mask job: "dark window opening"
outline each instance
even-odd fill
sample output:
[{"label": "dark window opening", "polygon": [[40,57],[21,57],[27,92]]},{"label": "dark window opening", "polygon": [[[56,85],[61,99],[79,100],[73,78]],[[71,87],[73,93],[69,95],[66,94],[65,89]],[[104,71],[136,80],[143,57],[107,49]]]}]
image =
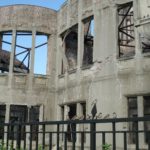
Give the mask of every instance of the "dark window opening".
[{"label": "dark window opening", "polygon": [[[76,26],[74,27],[73,27],[69,30],[69,34],[68,32],[66,32],[62,35],[62,39],[64,42],[65,51],[65,55],[67,59],[68,67],[69,70],[73,70],[76,69],[77,65],[77,61],[78,47],[78,27]],[[64,73],[64,69],[63,67],[63,71]]]},{"label": "dark window opening", "polygon": [[[150,96],[145,96],[144,99],[144,116],[149,116],[150,118]],[[146,131],[150,131],[150,121],[146,121],[145,123],[144,121],[144,130]],[[148,133],[150,132],[145,132],[145,141],[147,144],[149,140],[149,136]]]},{"label": "dark window opening", "polygon": [[[29,122],[39,122],[39,106],[33,106],[30,108],[29,115]],[[33,135],[32,136],[32,140],[36,140],[38,136],[37,130],[38,132],[38,126],[37,125],[33,125],[32,127],[32,131]]]},{"label": "dark window opening", "polygon": [[[138,110],[137,97],[131,97],[129,98],[128,99],[128,113],[129,117],[138,117]],[[137,123],[135,122],[133,122],[129,124],[129,130],[134,132],[132,133],[130,133],[129,138],[129,143],[131,144],[135,144],[136,142],[136,137]],[[144,97],[143,96],[144,100],[143,108],[141,108],[145,111],[143,113],[143,117],[146,116],[150,116],[150,96],[145,96]],[[150,123],[149,121],[145,121],[144,124],[144,128],[143,130],[148,132],[144,132],[144,138],[146,139],[144,139],[147,144],[149,140],[148,130],[149,132],[150,130]]]},{"label": "dark window opening", "polygon": [[[6,109],[6,105],[0,105],[0,123],[5,123],[5,117]],[[0,126],[0,139],[4,139],[4,126]]]},{"label": "dark window opening", "polygon": [[143,33],[141,37],[142,49],[143,53],[147,53],[150,52],[150,36],[144,34]]},{"label": "dark window opening", "polygon": [[[69,126],[68,124],[67,131],[67,138],[70,143],[73,139],[74,137],[75,139],[73,140],[76,140],[76,135],[74,136],[72,132],[73,131],[77,130],[76,129],[76,125],[72,124],[70,124]],[[70,120],[74,118],[73,117],[77,116],[76,115],[76,104],[71,104],[73,105],[69,105],[69,110],[70,110],[68,114]]]},{"label": "dark window opening", "polygon": [[83,21],[84,25],[84,48],[83,61],[82,65],[84,66],[91,65],[93,62],[93,51],[94,35],[94,18],[92,17],[89,18]]},{"label": "dark window opening", "polygon": [[8,32],[1,32],[0,35],[0,69],[1,73],[5,73],[9,72],[10,57],[11,49],[12,36],[12,32],[10,31],[6,31]]},{"label": "dark window opening", "polygon": [[[10,108],[10,123],[14,123],[27,122],[28,115],[28,111],[27,106],[15,105],[11,105]],[[11,126],[10,130],[9,128],[10,133],[9,135],[9,139],[12,139],[17,140],[18,136],[21,136],[19,137],[23,140],[24,139],[25,127],[22,126],[21,128],[21,132],[19,133],[20,135],[18,135],[18,126]]]},{"label": "dark window opening", "polygon": [[[84,116],[77,116],[77,103],[67,105],[68,108],[69,106],[69,111],[66,117],[70,120],[75,120],[77,119],[82,120],[87,118],[85,118],[86,114],[86,104],[87,103],[84,102],[80,103],[82,108],[81,107],[82,111],[82,114],[80,114]],[[72,134],[74,133],[71,131],[76,131],[76,125],[72,124],[68,124],[70,125],[67,125],[67,140],[70,142],[74,141],[72,140],[76,141],[76,134]],[[65,114],[64,106],[61,106],[62,119],[64,120],[64,112]],[[84,141],[85,143],[85,139],[86,139],[84,134]],[[65,127],[61,128],[64,129],[64,128]],[[63,140],[63,137],[62,138]]]},{"label": "dark window opening", "polygon": [[81,103],[83,112],[82,111],[84,118],[82,119],[86,119],[86,103]]},{"label": "dark window opening", "polygon": [[61,68],[61,75],[63,75],[65,73],[64,64],[63,60],[62,59]]},{"label": "dark window opening", "polygon": [[[131,118],[139,116],[137,114],[137,98],[135,97],[131,97],[129,98],[128,99],[128,116]],[[130,124],[129,122],[129,130],[132,131],[133,131],[133,133],[130,133],[129,136],[129,144],[135,144],[136,142],[136,133],[135,135],[134,130],[135,132],[137,128],[137,124],[135,122],[131,122]]]},{"label": "dark window opening", "polygon": [[118,6],[118,16],[119,20],[118,27],[118,39],[119,53],[119,57],[127,57],[134,56],[135,54],[135,37],[134,33],[135,35],[134,28],[134,17],[133,6],[133,2],[128,2],[130,3],[123,4]]}]

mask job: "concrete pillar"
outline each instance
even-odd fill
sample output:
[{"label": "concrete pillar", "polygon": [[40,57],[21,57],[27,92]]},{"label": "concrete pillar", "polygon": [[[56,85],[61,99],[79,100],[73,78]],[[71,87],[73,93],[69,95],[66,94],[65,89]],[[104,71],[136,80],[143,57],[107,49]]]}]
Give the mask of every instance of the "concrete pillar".
[{"label": "concrete pillar", "polygon": [[42,104],[39,109],[39,122],[45,121],[44,120],[44,106]]},{"label": "concrete pillar", "polygon": [[5,119],[5,123],[9,123],[10,113],[10,104],[6,104],[6,108]]},{"label": "concrete pillar", "polygon": [[28,89],[31,90],[33,86],[33,81],[34,71],[34,67],[35,59],[34,61],[35,55],[35,49],[36,35],[36,30],[34,30],[36,29],[32,30],[32,47],[30,53],[30,69],[29,76],[28,85]]},{"label": "concrete pillar", "polygon": [[[5,123],[9,123],[10,115],[10,104],[6,104],[6,108],[5,119]],[[6,143],[7,139],[7,127],[5,125],[4,132],[5,130],[4,139],[4,143]]]},{"label": "concrete pillar", "polygon": [[[144,101],[143,96],[138,96],[137,99],[137,104],[138,110],[137,108],[138,112],[138,117],[143,117],[144,115]],[[142,146],[144,145],[144,133],[139,133],[139,145]],[[139,130],[144,130],[144,122],[139,122],[138,126],[139,124]]]},{"label": "concrete pillar", "polygon": [[11,88],[13,79],[12,80],[13,76],[14,62],[15,51],[16,45],[16,30],[15,28],[12,32],[12,38],[11,51],[10,57],[9,70],[9,76],[8,83],[8,87]]},{"label": "concrete pillar", "polygon": [[[42,122],[44,118],[42,117],[44,117],[43,112],[44,114],[44,106],[42,104],[39,109],[39,122]],[[39,134],[39,142],[42,143],[42,134]],[[39,126],[39,132],[43,131],[42,126]]]},{"label": "concrete pillar", "polygon": [[139,9],[140,3],[141,0],[134,0],[133,4],[134,10],[134,19],[136,20],[141,18],[140,11],[140,7]]},{"label": "concrete pillar", "polygon": [[142,52],[141,46],[140,42],[141,44],[140,39],[140,35],[139,28],[134,27],[136,28],[134,28],[135,34],[135,52],[136,58],[138,58],[142,57]]},{"label": "concrete pillar", "polygon": [[67,28],[70,27],[70,19],[71,21],[70,14],[70,10],[71,6],[70,8],[71,2],[71,0],[68,0],[67,3]]},{"label": "concrete pillar", "polygon": [[[64,105],[64,120],[68,120],[69,118],[68,114],[69,110],[69,107],[66,105]],[[67,125],[64,125],[64,131],[67,131]]]},{"label": "concrete pillar", "polygon": [[[75,114],[79,117],[81,117],[83,114],[83,108],[81,104],[82,103],[77,103],[77,107],[76,111],[77,113]],[[82,124],[78,124],[76,128],[77,131],[83,131],[83,125]],[[80,143],[81,141],[81,134],[79,133],[77,133],[77,143]]]},{"label": "concrete pillar", "polygon": [[12,32],[12,39],[11,52],[10,59],[9,70],[9,74],[12,74],[13,70],[14,63],[14,59],[16,44],[16,31],[15,28]]},{"label": "concrete pillar", "polygon": [[84,46],[84,25],[82,21],[82,0],[80,0],[78,3],[78,52],[77,63],[77,67],[79,70],[82,65],[83,60]]},{"label": "concrete pillar", "polygon": [[36,35],[36,31],[35,28],[32,32],[32,45],[31,54],[30,67],[30,75],[33,75],[34,73],[34,63],[35,53],[35,49]]},{"label": "concrete pillar", "polygon": [[48,38],[48,46],[47,51],[48,49],[47,54],[47,63],[46,74],[48,75],[52,75],[55,67],[55,60],[56,56],[55,58],[56,54],[56,36],[54,33],[52,36],[51,34]]}]

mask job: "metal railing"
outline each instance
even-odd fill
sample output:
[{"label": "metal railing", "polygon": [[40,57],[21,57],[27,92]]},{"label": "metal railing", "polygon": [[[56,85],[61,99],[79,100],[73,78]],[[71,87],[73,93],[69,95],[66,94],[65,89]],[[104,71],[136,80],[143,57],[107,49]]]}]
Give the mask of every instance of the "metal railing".
[{"label": "metal railing", "polygon": [[150,150],[150,130],[149,130],[143,126],[146,124],[150,127],[150,117],[142,117],[138,118],[118,118],[110,119],[88,120],[81,120],[59,121],[54,121],[26,123],[0,123],[0,148],[5,146],[5,149],[16,150],[14,149],[21,150],[40,150],[38,149],[47,150],[53,150],[53,146],[58,150],[64,149],[65,150],[69,149],[70,146],[72,150],[76,150],[78,148],[82,150],[86,149],[95,150],[106,150],[106,146],[109,149],[116,150],[119,148],[126,150],[130,149],[131,145],[133,149],[140,150],[144,145],[146,149]]}]

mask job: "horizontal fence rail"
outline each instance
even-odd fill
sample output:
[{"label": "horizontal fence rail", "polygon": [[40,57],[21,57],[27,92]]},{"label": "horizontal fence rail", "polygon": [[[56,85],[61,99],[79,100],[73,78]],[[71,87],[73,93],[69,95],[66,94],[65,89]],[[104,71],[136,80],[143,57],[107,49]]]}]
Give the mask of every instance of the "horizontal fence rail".
[{"label": "horizontal fence rail", "polygon": [[59,150],[115,150],[120,149],[127,150],[131,149],[140,150],[150,150],[150,117],[142,117],[138,118],[118,118],[110,119],[88,120],[80,120],[58,121],[37,122],[19,123],[0,123],[0,150]]}]

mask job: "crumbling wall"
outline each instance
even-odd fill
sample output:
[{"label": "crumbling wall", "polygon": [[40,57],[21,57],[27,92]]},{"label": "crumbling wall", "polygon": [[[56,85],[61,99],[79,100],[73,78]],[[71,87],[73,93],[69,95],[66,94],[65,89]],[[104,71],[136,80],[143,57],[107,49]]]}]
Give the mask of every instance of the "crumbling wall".
[{"label": "crumbling wall", "polygon": [[[18,31],[19,33],[27,31],[31,33],[31,40],[32,46],[31,51],[30,64],[34,65],[34,54],[36,53],[35,48],[36,44],[35,41],[35,37],[36,33],[43,33],[46,35],[50,35],[48,41],[47,67],[47,75],[34,75],[34,67],[30,67],[30,72],[27,74],[23,73],[23,74],[14,73],[13,70],[9,71],[7,74],[3,73],[0,74],[0,92],[1,94],[0,99],[0,103],[6,104],[6,114],[8,114],[9,109],[8,109],[11,104],[20,105],[26,105],[27,107],[36,106],[38,105],[40,107],[40,111],[39,120],[47,119],[49,120],[54,118],[54,114],[47,113],[51,108],[46,104],[49,102],[54,105],[53,99],[55,99],[54,85],[54,78],[55,72],[52,70],[55,66],[55,42],[57,26],[57,12],[53,10],[47,8],[39,7],[28,5],[14,5],[12,6],[0,7],[0,34],[11,30],[13,34],[12,39],[12,44],[10,52],[8,58],[10,62],[11,68],[13,65],[13,61],[14,57],[16,40],[15,37]],[[7,118],[6,122],[10,121]]]}]

